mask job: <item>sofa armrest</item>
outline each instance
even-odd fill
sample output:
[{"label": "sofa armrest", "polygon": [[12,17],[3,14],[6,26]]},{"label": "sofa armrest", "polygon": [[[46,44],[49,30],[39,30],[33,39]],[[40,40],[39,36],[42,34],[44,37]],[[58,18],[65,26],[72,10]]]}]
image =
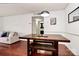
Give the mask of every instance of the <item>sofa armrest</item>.
[{"label": "sofa armrest", "polygon": [[11,32],[8,37],[10,39],[14,37],[19,37],[18,33],[16,32]]},{"label": "sofa armrest", "polygon": [[11,32],[8,37],[8,39],[10,42],[10,44],[15,42],[19,41],[19,36],[17,32]]}]

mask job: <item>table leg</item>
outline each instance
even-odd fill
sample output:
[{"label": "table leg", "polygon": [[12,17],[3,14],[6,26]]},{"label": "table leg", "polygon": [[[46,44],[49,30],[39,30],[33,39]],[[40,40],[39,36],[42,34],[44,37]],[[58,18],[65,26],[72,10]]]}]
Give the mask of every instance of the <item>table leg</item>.
[{"label": "table leg", "polygon": [[31,55],[29,53],[29,39],[27,39],[27,56]]},{"label": "table leg", "polygon": [[54,41],[54,48],[57,50],[53,52],[55,53],[52,55],[57,56],[58,56],[58,41]]},{"label": "table leg", "polygon": [[[32,53],[36,54],[37,53],[37,49],[32,49]],[[36,42],[34,39],[33,41],[34,45]]]}]

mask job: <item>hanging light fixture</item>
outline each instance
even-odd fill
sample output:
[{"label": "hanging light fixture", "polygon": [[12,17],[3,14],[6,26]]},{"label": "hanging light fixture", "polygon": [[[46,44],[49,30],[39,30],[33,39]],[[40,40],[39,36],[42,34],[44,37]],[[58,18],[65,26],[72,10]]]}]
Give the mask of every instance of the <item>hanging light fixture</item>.
[{"label": "hanging light fixture", "polygon": [[45,17],[49,16],[49,12],[47,11],[43,11],[39,14],[41,14],[41,16]]}]

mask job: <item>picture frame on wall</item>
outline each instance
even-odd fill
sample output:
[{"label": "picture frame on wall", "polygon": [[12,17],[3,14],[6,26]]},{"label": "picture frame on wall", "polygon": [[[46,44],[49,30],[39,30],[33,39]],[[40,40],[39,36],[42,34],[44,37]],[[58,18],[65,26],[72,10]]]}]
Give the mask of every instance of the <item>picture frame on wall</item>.
[{"label": "picture frame on wall", "polygon": [[77,8],[73,10],[73,11],[68,14],[68,23],[70,23],[74,22],[79,21],[79,7],[77,7]]},{"label": "picture frame on wall", "polygon": [[50,25],[56,25],[56,17],[54,18],[50,18]]}]

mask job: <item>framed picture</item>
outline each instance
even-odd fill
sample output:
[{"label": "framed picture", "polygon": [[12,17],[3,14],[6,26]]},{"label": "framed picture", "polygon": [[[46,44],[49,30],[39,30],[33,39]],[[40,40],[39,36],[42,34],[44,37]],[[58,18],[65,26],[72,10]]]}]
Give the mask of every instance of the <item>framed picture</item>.
[{"label": "framed picture", "polygon": [[56,18],[51,18],[50,21],[50,25],[56,25]]},{"label": "framed picture", "polygon": [[73,10],[73,11],[68,14],[68,23],[73,23],[71,22],[79,21],[79,7],[77,7],[77,8]]}]

